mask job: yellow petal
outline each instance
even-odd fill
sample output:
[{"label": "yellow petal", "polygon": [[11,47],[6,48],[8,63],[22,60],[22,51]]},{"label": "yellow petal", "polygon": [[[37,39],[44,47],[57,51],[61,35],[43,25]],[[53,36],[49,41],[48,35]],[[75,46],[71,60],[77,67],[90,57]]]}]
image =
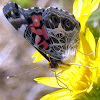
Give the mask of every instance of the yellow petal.
[{"label": "yellow petal", "polygon": [[32,58],[37,57],[39,54],[38,50],[37,52],[36,50],[35,52],[32,56]]},{"label": "yellow petal", "polygon": [[[38,78],[33,79],[39,83],[52,87],[58,88],[62,88],[62,87],[58,85],[56,77],[41,77],[39,78]],[[52,83],[52,84],[51,85],[51,83]]]},{"label": "yellow petal", "polygon": [[[86,40],[86,39],[81,33],[80,35],[80,42],[82,43],[83,53],[83,55],[84,53],[86,58],[89,57],[92,59],[94,59],[94,58],[93,54],[90,53],[93,53],[93,49],[92,51],[90,44],[89,46],[88,40]],[[88,33],[87,32],[87,34],[88,34]],[[89,55],[90,54],[92,55]],[[86,55],[87,55],[87,56],[86,57]],[[88,59],[87,58],[87,60],[88,60]]]},{"label": "yellow petal", "polygon": [[73,6],[73,14],[77,19],[80,15],[80,14],[82,6],[82,0],[75,0]]},{"label": "yellow petal", "polygon": [[85,27],[85,25],[88,19],[93,12],[97,9],[99,5],[99,1],[97,0],[84,0],[83,5],[81,10],[80,15],[77,19],[78,19],[81,25],[81,31],[84,31]]},{"label": "yellow petal", "polygon": [[66,89],[62,89],[60,90],[59,90],[55,92],[49,94],[40,99],[41,100],[73,100],[73,96],[71,96],[69,91]]},{"label": "yellow petal", "polygon": [[84,0],[84,2],[82,8],[83,8],[90,4],[92,0]]},{"label": "yellow petal", "polygon": [[32,58],[36,57],[34,61],[32,62],[35,63],[45,59],[37,50],[33,55]]},{"label": "yellow petal", "polygon": [[[75,100],[75,97],[76,99],[79,95],[79,93],[85,92],[83,91],[76,91],[70,92],[66,89],[62,89],[57,91],[56,91],[49,94],[41,98],[40,100]],[[77,96],[77,94],[78,94],[78,95]]]},{"label": "yellow petal", "polygon": [[[86,40],[87,40],[92,52],[90,53],[95,57],[95,51],[96,45],[95,40],[93,35],[89,29],[90,28],[87,28],[86,33]],[[92,53],[93,53],[94,54],[92,54]]]},{"label": "yellow petal", "polygon": [[99,57],[100,57],[100,39],[99,37],[96,49],[96,58]]},{"label": "yellow petal", "polygon": [[[95,63],[96,67],[97,65],[97,70],[96,77],[97,79],[100,78],[100,57],[97,57]],[[96,79],[96,81],[97,81],[97,80]]]},{"label": "yellow petal", "polygon": [[[83,11],[85,15],[89,13],[91,13],[95,11],[98,7],[99,5],[99,1],[97,0],[84,0],[82,8],[82,13]],[[84,10],[84,9],[88,8],[87,7],[89,8],[85,11]]]}]

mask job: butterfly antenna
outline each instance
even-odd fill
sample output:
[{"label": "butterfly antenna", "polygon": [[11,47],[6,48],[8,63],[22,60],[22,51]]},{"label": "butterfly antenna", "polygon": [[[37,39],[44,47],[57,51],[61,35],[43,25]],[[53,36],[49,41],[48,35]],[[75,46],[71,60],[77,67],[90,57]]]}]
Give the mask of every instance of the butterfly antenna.
[{"label": "butterfly antenna", "polygon": [[74,63],[68,63],[71,65],[76,65],[86,67],[91,69],[98,68],[96,67],[92,67],[80,64]]},{"label": "butterfly antenna", "polygon": [[15,78],[20,76],[23,75],[27,74],[27,73],[31,72],[35,69],[40,68],[40,66],[39,66],[37,67],[36,67],[25,72],[15,75],[7,76],[7,79]]},{"label": "butterfly antenna", "polygon": [[96,53],[94,52],[88,54],[85,54],[78,50],[77,51],[84,55],[90,56],[91,55]]}]

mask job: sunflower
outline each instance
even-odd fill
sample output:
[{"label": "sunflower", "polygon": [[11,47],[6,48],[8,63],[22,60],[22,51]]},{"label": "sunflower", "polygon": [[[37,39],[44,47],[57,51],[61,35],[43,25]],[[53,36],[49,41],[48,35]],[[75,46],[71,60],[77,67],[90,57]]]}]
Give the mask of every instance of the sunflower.
[{"label": "sunflower", "polygon": [[[80,45],[77,51],[75,61],[70,66],[70,68],[64,70],[62,73],[58,74],[57,73],[57,77],[48,77],[34,78],[36,79],[33,79],[39,83],[49,86],[57,88],[61,88],[61,89],[52,93],[48,94],[40,99],[43,100],[72,100],[81,98],[86,94],[93,93],[92,91],[94,90],[95,84],[98,84],[100,75],[100,39],[99,37],[98,42],[96,46],[95,40],[93,35],[89,29],[90,28],[85,27],[85,25],[88,19],[93,12],[98,8],[99,4],[99,0],[83,0],[85,1],[79,0],[75,0],[75,1],[73,5],[73,13],[76,18],[77,19],[78,19],[81,25],[80,36]],[[40,60],[44,59],[41,55],[41,59],[39,59],[40,55],[37,51],[33,56],[33,57],[37,56],[37,57],[34,62],[40,61]],[[97,89],[96,92],[98,89],[98,87],[95,88]],[[86,99],[87,97],[85,96],[84,98]],[[68,91],[71,90],[73,91]]]}]

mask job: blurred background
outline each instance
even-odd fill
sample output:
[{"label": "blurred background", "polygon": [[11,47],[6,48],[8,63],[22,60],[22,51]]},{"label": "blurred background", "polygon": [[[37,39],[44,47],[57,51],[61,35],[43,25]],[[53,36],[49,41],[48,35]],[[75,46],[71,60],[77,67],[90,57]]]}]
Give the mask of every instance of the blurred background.
[{"label": "blurred background", "polygon": [[[74,0],[0,0],[0,100],[40,100],[40,98],[48,93],[52,92],[56,90],[55,88],[48,87],[41,84],[37,84],[33,79],[37,77],[48,76],[54,76],[52,72],[49,71],[47,62],[46,61],[46,60],[36,63],[32,63],[34,59],[31,58],[31,57],[35,51],[34,47],[33,47],[19,34],[7,20],[4,16],[2,10],[3,6],[9,2],[9,1],[13,1],[17,3],[22,7],[26,8],[38,6],[39,7],[45,8],[51,6],[53,6],[61,8],[68,11],[68,12],[72,13],[72,9]],[[99,8],[95,13],[94,12],[88,21],[88,26],[90,26],[90,29],[96,32],[95,38],[96,37],[100,37],[100,30],[96,30],[99,29],[100,29],[100,13]],[[18,77],[7,79],[8,76],[12,76],[10,75],[18,75]]]}]

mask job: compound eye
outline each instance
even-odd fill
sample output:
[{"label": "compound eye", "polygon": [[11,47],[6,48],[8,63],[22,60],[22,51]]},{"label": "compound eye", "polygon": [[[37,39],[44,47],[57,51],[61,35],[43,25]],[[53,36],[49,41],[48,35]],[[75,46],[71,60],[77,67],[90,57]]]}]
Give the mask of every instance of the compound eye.
[{"label": "compound eye", "polygon": [[51,18],[52,22],[56,24],[57,23],[59,23],[59,18],[55,15],[51,15]]},{"label": "compound eye", "polygon": [[66,31],[73,30],[75,25],[73,25],[75,24],[68,19],[64,19],[66,20],[63,20],[63,26]]}]

